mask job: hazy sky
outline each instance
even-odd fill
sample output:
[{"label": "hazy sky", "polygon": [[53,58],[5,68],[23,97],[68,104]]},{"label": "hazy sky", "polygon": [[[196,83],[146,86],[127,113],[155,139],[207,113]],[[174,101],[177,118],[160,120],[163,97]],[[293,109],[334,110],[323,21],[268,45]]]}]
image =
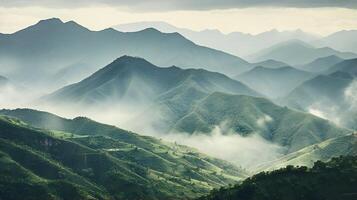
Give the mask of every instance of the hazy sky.
[{"label": "hazy sky", "polygon": [[357,0],[219,0],[115,0],[76,0],[78,1],[68,0],[0,0],[0,33],[10,33],[18,30],[45,18],[58,17],[65,21],[74,20],[83,25],[91,29],[96,30],[106,28],[118,24],[142,21],[165,21],[177,26],[197,30],[216,28],[226,33],[236,31],[253,33],[257,33],[273,29],[284,30],[302,29],[306,31],[324,35],[344,29],[357,29]]}]

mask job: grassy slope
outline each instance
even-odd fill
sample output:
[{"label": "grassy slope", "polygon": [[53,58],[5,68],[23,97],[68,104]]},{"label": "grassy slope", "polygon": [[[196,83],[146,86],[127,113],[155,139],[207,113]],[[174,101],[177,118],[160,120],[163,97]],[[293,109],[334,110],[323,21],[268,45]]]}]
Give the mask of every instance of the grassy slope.
[{"label": "grassy slope", "polygon": [[269,170],[278,169],[289,165],[298,166],[298,165],[312,167],[315,161],[319,161],[318,160],[326,162],[327,161],[334,157],[352,155],[357,155],[357,135],[353,134],[334,138],[304,148],[298,151],[294,152],[282,157],[277,160],[267,163],[261,166],[259,171],[264,170]]},{"label": "grassy slope", "polygon": [[[192,197],[208,192],[212,188],[232,183],[247,176],[245,172],[224,161],[209,157],[187,147],[164,142],[154,138],[141,136],[110,126],[92,121],[86,118],[77,118],[73,120],[64,119],[48,113],[26,110],[7,111],[3,109],[2,114],[12,115],[21,119],[34,126],[48,129],[52,128],[56,130],[46,133],[35,133],[45,138],[37,139],[33,136],[24,144],[47,156],[55,162],[59,162],[61,166],[68,168],[71,172],[87,179],[95,185],[99,185],[104,194],[120,198],[129,198],[136,199],[141,196],[147,199],[183,198]],[[8,134],[1,136],[7,141],[23,144],[23,135],[14,136],[10,138]],[[56,145],[48,149],[41,148],[46,141]],[[15,127],[21,129],[28,129],[21,127]]]}]

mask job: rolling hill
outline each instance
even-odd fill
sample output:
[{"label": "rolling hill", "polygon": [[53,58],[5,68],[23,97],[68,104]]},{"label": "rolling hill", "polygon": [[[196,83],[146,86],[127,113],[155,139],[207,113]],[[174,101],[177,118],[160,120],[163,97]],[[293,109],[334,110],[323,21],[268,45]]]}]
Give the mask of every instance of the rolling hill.
[{"label": "rolling hill", "polygon": [[[16,81],[21,81],[30,84],[34,84],[34,79],[40,87],[43,83],[52,84],[52,76],[58,75],[59,72],[67,68],[71,69],[75,66],[81,65],[85,65],[85,71],[76,77],[69,77],[71,82],[78,81],[89,74],[98,70],[97,66],[102,66],[123,55],[129,55],[142,57],[159,66],[170,66],[174,65],[186,68],[202,68],[213,71],[217,71],[230,75],[235,75],[249,68],[249,63],[235,56],[219,51],[205,47],[199,46],[177,33],[163,33],[152,28],[130,33],[120,32],[113,29],[107,29],[100,31],[92,31],[80,25],[73,21],[63,22],[60,19],[54,18],[52,19],[42,20],[36,24],[14,33],[0,35],[0,61],[1,73]],[[64,83],[55,85],[58,87],[66,83],[66,76],[62,76]]]},{"label": "rolling hill", "polygon": [[319,58],[334,55],[344,59],[349,59],[357,57],[357,54],[346,52],[340,52],[328,47],[316,48],[304,42],[297,40],[292,40],[283,42],[265,49],[250,56],[249,60],[256,61],[261,61],[269,59],[272,59],[286,63],[292,66],[299,65],[303,65],[311,62]]},{"label": "rolling hill", "polygon": [[[348,134],[350,131],[336,126],[328,121],[303,112],[299,112],[282,107],[276,105],[267,99],[242,95],[233,95],[217,92],[214,93],[195,103],[185,112],[162,112],[162,118],[168,118],[173,120],[162,120],[166,126],[161,126],[166,128],[171,132],[177,132],[194,134],[195,133],[201,133],[210,134],[214,128],[224,123],[226,131],[222,130],[224,134],[230,134],[232,131],[243,136],[258,134],[266,140],[285,147],[287,153],[292,152],[313,144],[318,143],[327,139]],[[175,107],[174,105],[170,105],[172,101],[168,101],[155,106],[146,113],[151,113],[157,110],[167,110],[167,107]]]},{"label": "rolling hill", "polygon": [[[0,120],[0,151],[1,173],[0,178],[1,196],[7,199],[17,199],[35,195],[37,199],[60,198],[101,199],[184,199],[196,197],[201,194],[207,193],[210,189],[232,183],[247,176],[246,172],[224,161],[213,158],[200,153],[193,149],[185,146],[169,143],[150,137],[138,135],[109,125],[101,124],[84,117],[79,117],[72,120],[59,117],[48,113],[26,109],[18,109],[16,110],[2,110]],[[11,174],[11,180],[6,177]],[[42,196],[37,196],[37,192]]]},{"label": "rolling hill", "polygon": [[201,200],[271,200],[298,200],[302,199],[307,200],[333,200],[337,199],[350,200],[356,199],[357,175],[357,156],[349,156],[336,158],[326,163],[320,161],[315,163],[312,168],[302,167],[295,167],[289,166],[285,168],[270,172],[263,172],[245,180],[242,184],[239,184],[229,188],[223,188],[219,190],[214,190],[210,195],[199,198]]},{"label": "rolling hill", "polygon": [[257,91],[272,99],[286,96],[290,92],[296,87],[305,81],[315,76],[311,73],[290,67],[273,68],[275,69],[258,66],[247,72],[241,74],[235,77],[235,79],[240,81]]}]

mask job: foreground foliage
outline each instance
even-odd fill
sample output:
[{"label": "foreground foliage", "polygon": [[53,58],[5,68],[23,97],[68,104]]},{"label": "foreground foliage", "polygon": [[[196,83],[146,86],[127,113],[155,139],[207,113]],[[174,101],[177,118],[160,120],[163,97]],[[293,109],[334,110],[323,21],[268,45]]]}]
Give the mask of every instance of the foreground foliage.
[{"label": "foreground foliage", "polygon": [[245,180],[242,184],[237,185],[230,188],[223,188],[219,190],[214,190],[209,196],[198,198],[201,200],[271,200],[328,200],[350,200],[357,199],[357,156],[348,156],[346,157],[342,157],[334,158],[330,161],[326,163],[319,161],[316,162],[312,168],[302,167],[296,167],[288,166],[282,169],[270,172],[263,172]]}]

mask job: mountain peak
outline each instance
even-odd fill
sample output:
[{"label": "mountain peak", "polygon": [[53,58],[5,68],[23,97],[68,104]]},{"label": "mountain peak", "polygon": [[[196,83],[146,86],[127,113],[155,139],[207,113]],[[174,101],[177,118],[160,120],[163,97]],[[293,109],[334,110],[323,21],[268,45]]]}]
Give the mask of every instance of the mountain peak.
[{"label": "mountain peak", "polygon": [[52,25],[63,24],[63,21],[61,19],[57,18],[50,18],[48,19],[41,20],[36,24],[41,25]]},{"label": "mountain peak", "polygon": [[137,61],[143,61],[148,62],[145,59],[138,57],[127,55],[125,55],[120,57],[116,59],[115,59],[113,63],[119,63]]},{"label": "mountain peak", "polygon": [[151,28],[146,28],[140,31],[137,32],[151,33],[155,34],[159,33],[163,33],[158,30],[154,28],[150,27]]}]

